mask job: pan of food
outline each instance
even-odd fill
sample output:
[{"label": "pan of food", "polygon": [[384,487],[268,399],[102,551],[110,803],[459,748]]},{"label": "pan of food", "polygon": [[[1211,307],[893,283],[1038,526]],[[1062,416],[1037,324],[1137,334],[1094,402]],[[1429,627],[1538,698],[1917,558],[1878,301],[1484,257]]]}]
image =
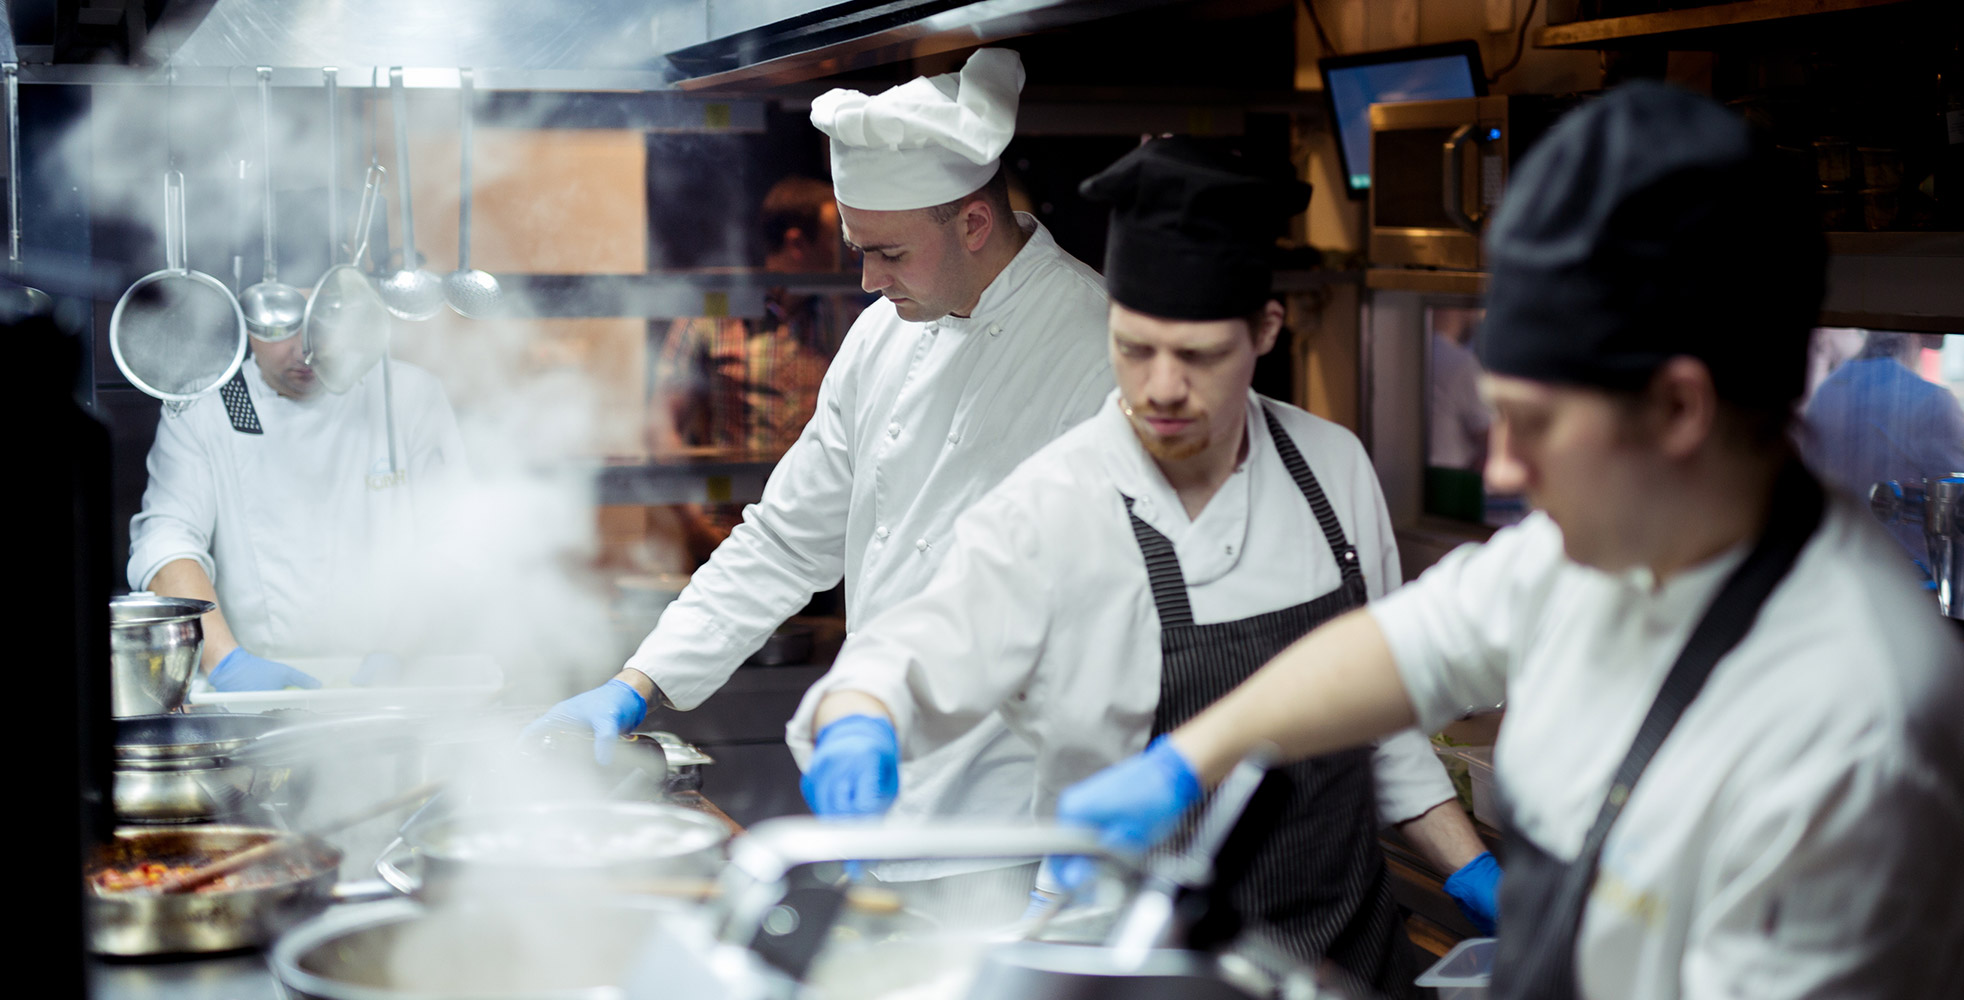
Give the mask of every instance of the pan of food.
[{"label": "pan of food", "polygon": [[332,900],[342,853],[318,838],[305,838],[301,845],[190,891],[163,895],[154,888],[165,878],[198,868],[224,856],[288,835],[270,828],[212,825],[193,827],[126,828],[118,830],[110,842],[98,846],[84,866],[90,949],[98,954],[122,956],[221,952],[258,946],[318,912]]}]

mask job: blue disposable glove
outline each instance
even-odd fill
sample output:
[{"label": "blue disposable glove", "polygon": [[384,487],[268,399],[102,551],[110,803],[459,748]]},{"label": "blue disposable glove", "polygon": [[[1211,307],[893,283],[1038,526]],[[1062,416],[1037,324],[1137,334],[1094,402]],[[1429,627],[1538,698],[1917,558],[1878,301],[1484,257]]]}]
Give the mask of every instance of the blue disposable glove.
[{"label": "blue disposable glove", "polygon": [[814,814],[823,817],[877,816],[885,813],[896,799],[899,785],[899,751],[895,729],[889,720],[857,713],[835,720],[818,733],[809,765],[801,782],[801,791]]},{"label": "blue disposable glove", "polygon": [[314,689],[322,686],[319,680],[304,672],[284,664],[254,655],[241,646],[226,655],[210,672],[208,680],[213,689],[223,692],[276,691],[292,687]]},{"label": "blue disposable glove", "polygon": [[1491,852],[1483,852],[1445,880],[1444,889],[1454,900],[1464,915],[1485,935],[1492,935],[1495,930],[1497,910],[1497,893],[1502,871]]},{"label": "blue disposable glove", "polygon": [[622,736],[631,731],[643,721],[648,711],[647,701],[639,692],[622,680],[612,679],[601,686],[561,701],[522,731],[521,740],[535,739],[557,729],[590,729],[594,738],[594,755],[596,762],[603,766],[611,763],[616,745]]},{"label": "blue disposable glove", "polygon": [[[1166,736],[1160,736],[1142,753],[1112,766],[1066,789],[1059,798],[1056,817],[1059,823],[1092,827],[1099,832],[1101,842],[1111,848],[1139,854],[1173,832],[1183,812],[1201,797],[1202,788],[1194,770]],[[1054,873],[1063,886],[1073,891],[1088,882],[1094,869],[1087,857],[1055,858]]]}]

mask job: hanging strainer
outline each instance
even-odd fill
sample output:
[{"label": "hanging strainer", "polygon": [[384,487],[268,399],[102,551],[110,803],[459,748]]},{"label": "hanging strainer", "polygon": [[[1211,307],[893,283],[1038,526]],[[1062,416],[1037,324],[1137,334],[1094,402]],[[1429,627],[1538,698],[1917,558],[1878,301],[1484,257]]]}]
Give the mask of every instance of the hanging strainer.
[{"label": "hanging strainer", "polygon": [[148,394],[171,403],[187,403],[218,389],[239,371],[248,343],[245,319],[231,290],[216,277],[188,268],[183,174],[171,169],[165,176],[165,220],[166,268],[141,277],[124,293],[112,312],[109,329],[110,350],[119,369],[133,385]]},{"label": "hanging strainer", "polygon": [[321,277],[307,306],[303,328],[303,358],[329,390],[340,395],[356,385],[387,351],[391,317],[368,276],[357,267],[368,248],[370,228],[384,171],[379,165],[370,165],[358,212],[356,244],[349,263],[336,264]]}]

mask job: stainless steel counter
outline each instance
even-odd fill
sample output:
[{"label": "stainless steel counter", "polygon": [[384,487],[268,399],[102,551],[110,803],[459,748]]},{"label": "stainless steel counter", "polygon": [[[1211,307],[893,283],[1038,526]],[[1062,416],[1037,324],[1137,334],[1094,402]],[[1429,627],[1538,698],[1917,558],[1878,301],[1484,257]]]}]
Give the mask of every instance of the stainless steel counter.
[{"label": "stainless steel counter", "polygon": [[276,1000],[282,994],[262,952],[255,951],[202,959],[190,958],[163,960],[93,960],[90,965],[90,995],[97,1000]]}]

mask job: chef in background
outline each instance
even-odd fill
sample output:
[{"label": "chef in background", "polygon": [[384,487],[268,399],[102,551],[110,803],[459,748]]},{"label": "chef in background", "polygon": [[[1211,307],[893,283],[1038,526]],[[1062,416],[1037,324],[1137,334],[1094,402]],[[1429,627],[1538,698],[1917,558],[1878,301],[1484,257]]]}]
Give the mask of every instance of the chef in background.
[{"label": "chef in background", "polygon": [[[1925,479],[1964,473],[1964,409],[1946,386],[1924,379],[1914,368],[1925,351],[1941,348],[1942,335],[1867,330],[1858,354],[1836,367],[1818,387],[1803,412],[1802,454],[1827,484],[1865,501],[1874,485],[1890,481],[1920,488]],[[1919,525],[1900,523],[1887,528],[1912,559],[1928,573],[1926,543]]]},{"label": "chef in background", "polygon": [[[403,548],[439,480],[464,469],[464,455],[455,417],[439,382],[424,370],[392,361],[397,467],[392,473],[384,410],[384,378],[378,365],[344,394],[327,393],[302,355],[298,335],[274,341],[251,338],[252,356],[221,389],[178,410],[164,408],[147,462],[149,478],[139,513],[132,519],[128,582],[133,589],[214,601],[219,607],[204,617],[203,668],[212,687],[223,692],[319,687],[319,680],[282,662],[285,658],[372,654],[387,647],[387,559]],[[369,670],[388,670],[386,657],[368,662]]]},{"label": "chef in background", "polygon": [[[1107,253],[1110,351],[1118,385],[1095,416],[1034,455],[958,520],[950,551],[930,585],[852,634],[830,673],[808,691],[787,737],[811,773],[850,776],[820,813],[878,813],[891,798],[892,745],[923,756],[998,711],[1037,748],[1038,812],[1048,814],[1063,787],[1138,750],[1226,692],[1308,629],[1397,585],[1400,571],[1388,512],[1363,446],[1343,428],[1250,390],[1256,359],[1273,347],[1284,320],[1267,259],[1287,219],[1306,208],[1310,187],[1282,171],[1267,175],[1199,139],[1153,139],[1082,185],[1086,196],[1114,204]],[[1232,898],[1244,915],[1305,963],[1327,956],[1376,992],[1409,996],[1412,978],[1377,832],[1391,824],[1441,870],[1474,919],[1491,923],[1497,869],[1473,830],[1426,738],[1410,730],[1377,744],[1294,764],[1279,826],[1263,839]]]},{"label": "chef in background", "polygon": [[1618,88],[1560,121],[1523,160],[1487,236],[1492,267],[1485,322],[1475,342],[1496,416],[1487,476],[1496,488],[1524,490],[1538,511],[1480,546],[1463,546],[1403,589],[1308,634],[1238,689],[1146,751],[1063,793],[1058,818],[1095,827],[1114,843],[1143,844],[1171,828],[1186,805],[1261,742],[1276,744],[1286,760],[1330,752],[1417,724],[1424,729],[1505,700],[1494,765],[1508,820],[1493,995],[1502,998],[1933,997],[1954,995],[1964,978],[1964,726],[1964,645],[1931,610],[1890,540],[1858,502],[1824,491],[1796,459],[1787,432],[1804,385],[1808,337],[1823,293],[1824,251],[1802,183],[1745,123],[1706,97],[1648,81]]},{"label": "chef in background", "polygon": [[[999,157],[1012,136],[1024,69],[1013,51],[982,48],[958,72],[915,80],[876,95],[834,89],[813,101],[812,122],[829,136],[834,189],[846,241],[863,256],[863,288],[881,295],[855,322],[823,380],[814,417],[772,472],[760,503],[754,503],[615,678],[556,706],[534,725],[590,727],[603,760],[618,736],[638,726],[654,702],[691,710],[712,695],[781,622],[845,577],[847,627],[852,630],[925,585],[948,547],[955,517],[1038,448],[1095,411],[1112,385],[1103,339],[1106,298],[1099,275],[1064,252],[1035,218],[1011,212]],[[935,754],[911,762],[897,811],[911,815],[1027,817],[1031,798],[1031,750],[991,716]],[[891,882],[941,881],[923,894],[1004,901],[1012,918],[1024,904],[1030,876],[993,861],[962,864],[887,864],[873,874]],[[830,775],[807,776],[806,798],[817,803],[834,794]]]}]

